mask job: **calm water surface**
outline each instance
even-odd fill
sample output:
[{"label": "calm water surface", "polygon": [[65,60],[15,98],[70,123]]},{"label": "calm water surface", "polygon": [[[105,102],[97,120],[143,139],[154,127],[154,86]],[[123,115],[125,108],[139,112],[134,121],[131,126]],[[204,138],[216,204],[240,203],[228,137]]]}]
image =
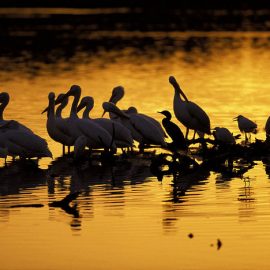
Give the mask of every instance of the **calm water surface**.
[{"label": "calm water surface", "polygon": [[[74,165],[70,159],[61,157],[61,147],[49,138],[46,131],[46,118],[40,113],[47,105],[47,95],[52,90],[58,93],[65,91],[73,84],[80,84],[84,94],[95,97],[95,107],[91,115],[98,118],[102,112],[101,103],[109,98],[112,88],[117,85],[124,85],[127,94],[118,105],[123,108],[133,105],[140,111],[161,120],[157,111],[164,109],[172,110],[173,89],[168,82],[169,75],[174,75],[189,98],[200,105],[210,115],[212,127],[225,125],[237,135],[238,129],[232,118],[242,114],[256,121],[260,129],[257,138],[264,139],[263,127],[269,114],[270,64],[270,34],[261,32],[146,32],[96,32],[80,31],[66,36],[59,30],[64,45],[76,38],[76,46],[69,48],[57,44],[54,50],[43,49],[40,55],[31,47],[23,46],[19,34],[15,35],[19,41],[17,50],[1,56],[1,91],[8,91],[11,96],[11,101],[5,113],[5,119],[16,119],[27,125],[42,137],[46,138],[54,156],[54,160],[46,159],[40,161],[39,168],[29,167],[16,162],[0,169],[0,203],[1,269],[177,269],[255,269],[269,269],[270,219],[270,199],[269,164],[258,161],[240,177],[233,177],[225,173],[208,172],[202,175],[189,175],[181,179],[174,180],[172,176],[166,176],[161,183],[150,171],[148,158],[134,158],[111,165],[102,166],[98,163],[85,163]],[[67,213],[62,210],[48,206],[49,202],[63,198],[67,194],[78,190],[82,192],[77,201],[77,212]],[[43,203],[44,208],[12,208],[13,205]],[[86,50],[82,45],[86,42],[94,43]],[[222,241],[221,249],[217,250],[217,239]],[[191,233],[195,236],[191,239],[187,236]],[[177,191],[186,190],[184,194]]]}]

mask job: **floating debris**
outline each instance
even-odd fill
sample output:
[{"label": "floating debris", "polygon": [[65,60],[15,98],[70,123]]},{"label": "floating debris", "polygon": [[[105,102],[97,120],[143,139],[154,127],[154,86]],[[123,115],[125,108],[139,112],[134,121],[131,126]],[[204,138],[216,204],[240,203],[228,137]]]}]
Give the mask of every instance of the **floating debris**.
[{"label": "floating debris", "polygon": [[218,250],[222,247],[222,243],[220,239],[217,239],[217,250]]},{"label": "floating debris", "polygon": [[194,236],[192,233],[189,233],[188,236],[191,240]]}]

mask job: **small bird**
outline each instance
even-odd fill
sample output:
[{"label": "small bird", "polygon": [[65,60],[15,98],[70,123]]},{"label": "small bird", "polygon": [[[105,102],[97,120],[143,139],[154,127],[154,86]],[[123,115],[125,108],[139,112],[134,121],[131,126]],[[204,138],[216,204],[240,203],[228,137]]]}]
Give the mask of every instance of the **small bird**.
[{"label": "small bird", "polygon": [[175,151],[180,150],[187,150],[188,148],[186,141],[182,132],[180,128],[174,123],[171,120],[172,117],[170,112],[166,110],[164,110],[160,112],[157,113],[160,113],[164,115],[166,117],[162,120],[162,124],[165,129],[167,133],[171,138],[172,139],[172,143],[170,144],[167,143],[167,145]]},{"label": "small bird", "polygon": [[213,133],[215,139],[218,143],[223,144],[234,144],[236,143],[235,138],[231,132],[226,128],[222,127],[215,127]]},{"label": "small bird", "polygon": [[[247,133],[252,133],[256,134],[257,132],[257,124],[249,119],[241,115],[236,116],[233,120],[238,122],[238,126],[240,131],[245,134],[245,141],[248,141]],[[251,135],[249,135],[249,140],[251,137]]]},{"label": "small bird", "polygon": [[270,135],[270,116],[269,116],[266,123],[265,127],[266,135],[268,138]]},{"label": "small bird", "polygon": [[210,120],[208,116],[203,109],[193,102],[188,100],[188,99],[173,76],[169,76],[169,81],[175,89],[173,104],[174,113],[176,117],[187,129],[185,137],[186,139],[188,136],[189,129],[194,130],[194,139],[196,132],[204,133],[211,135],[210,128]]}]

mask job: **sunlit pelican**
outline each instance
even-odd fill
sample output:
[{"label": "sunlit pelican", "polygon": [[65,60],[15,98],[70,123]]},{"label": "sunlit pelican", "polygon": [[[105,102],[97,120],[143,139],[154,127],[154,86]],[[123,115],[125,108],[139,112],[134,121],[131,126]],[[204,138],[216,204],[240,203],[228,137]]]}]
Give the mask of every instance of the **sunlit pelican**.
[{"label": "sunlit pelican", "polygon": [[188,149],[186,141],[182,132],[180,128],[174,123],[171,120],[172,117],[170,112],[166,110],[159,112],[160,113],[164,115],[166,117],[162,120],[162,124],[165,129],[167,133],[171,138],[173,142],[171,143],[171,147],[174,151],[181,150],[186,150]]},{"label": "sunlit pelican", "polygon": [[[0,94],[0,125],[6,124],[10,120],[4,120],[3,115],[3,113],[5,109],[9,103],[10,98],[8,93],[7,92],[3,92],[1,93]],[[32,130],[17,121],[16,120],[17,124],[16,127],[20,130],[27,132],[33,133]]]},{"label": "sunlit pelican", "polygon": [[124,126],[119,122],[112,120],[104,118],[96,118],[94,119],[90,118],[89,114],[92,109],[94,106],[94,99],[91,97],[87,96],[83,98],[82,99],[77,109],[78,112],[84,108],[83,117],[84,119],[88,119],[93,121],[109,132],[111,136],[112,136],[117,147],[122,148],[128,147],[132,147],[133,145],[133,139],[130,130]]},{"label": "sunlit pelican", "polygon": [[[55,95],[52,91],[48,96],[49,104],[47,108],[41,113],[43,113],[47,111],[47,123],[46,125],[48,134],[53,140],[62,144],[63,146],[63,156],[65,153],[65,145],[68,146],[73,146],[75,141],[71,134],[67,125],[67,121],[62,119],[62,117],[57,117],[55,115]],[[63,103],[65,102],[67,101],[63,101]],[[61,116],[61,112],[60,115]]]},{"label": "sunlit pelican", "polygon": [[14,159],[17,155],[21,158],[33,158],[52,157],[52,154],[49,149],[46,141],[42,138],[34,134],[27,131],[24,131],[18,127],[18,123],[12,120],[0,127],[0,147],[7,150],[7,155],[12,156]]},{"label": "sunlit pelican", "polygon": [[[241,115],[238,116],[233,119],[233,120],[238,122],[238,126],[240,131],[245,134],[245,138],[246,142],[248,140],[247,135],[247,133],[254,133],[255,135],[257,132],[257,125],[256,123]],[[251,135],[249,134],[249,140],[251,137]]]},{"label": "sunlit pelican", "polygon": [[140,148],[141,146],[142,150],[145,144],[160,145],[166,148],[166,144],[164,140],[164,136],[160,131],[154,124],[143,117],[136,113],[130,113],[128,114],[122,111],[114,104],[110,102],[104,102],[103,104],[103,108],[105,112],[111,112],[117,115],[120,117],[122,124],[128,128],[131,132],[133,139],[139,142],[140,144]]},{"label": "sunlit pelican", "polygon": [[173,105],[174,112],[176,117],[187,129],[185,138],[187,138],[189,129],[194,130],[194,138],[196,132],[206,133],[207,134],[211,134],[210,129],[210,120],[207,114],[196,104],[188,100],[186,96],[173,76],[169,76],[169,81],[173,86],[175,91]]},{"label": "sunlit pelican", "polygon": [[[166,134],[163,129],[160,123],[155,119],[145,114],[139,113],[135,107],[129,107],[129,109],[128,110],[124,110],[124,112],[131,113],[137,113],[142,117],[143,117],[149,121],[153,124],[157,126],[162,134],[166,137]],[[117,86],[112,90],[112,94],[109,100],[109,102],[111,102],[115,104],[116,105],[118,101],[119,101],[123,98],[125,93],[124,89],[125,88],[121,86]],[[109,113],[110,117],[110,119],[116,119],[117,121],[117,117],[115,114],[111,113]]]},{"label": "sunlit pelican", "polygon": [[213,133],[214,136],[217,142],[223,144],[234,144],[236,143],[235,139],[233,135],[227,128],[219,127],[215,127]]},{"label": "sunlit pelican", "polygon": [[[74,99],[71,107],[70,116],[67,120],[67,125],[69,132],[74,139],[74,144],[76,141],[76,139],[83,135],[86,137],[87,145],[90,149],[95,148],[100,148],[116,150],[116,146],[112,139],[112,136],[103,128],[89,119],[79,119],[77,113],[77,109],[81,94],[81,88],[77,85],[73,85],[67,93],[63,96],[62,100],[63,100],[73,95]],[[80,139],[81,142],[85,141]]]},{"label": "sunlit pelican", "polygon": [[269,116],[266,122],[265,126],[266,136],[269,137],[270,135],[270,116]]}]

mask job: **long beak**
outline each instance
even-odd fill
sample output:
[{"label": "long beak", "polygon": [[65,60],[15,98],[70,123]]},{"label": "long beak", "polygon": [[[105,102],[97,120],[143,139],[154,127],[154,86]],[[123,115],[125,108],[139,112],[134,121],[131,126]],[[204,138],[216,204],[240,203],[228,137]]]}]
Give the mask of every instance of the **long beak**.
[{"label": "long beak", "polygon": [[104,116],[106,113],[106,111],[104,110],[101,117],[105,117]]},{"label": "long beak", "polygon": [[234,120],[232,121],[237,121],[238,119],[238,117],[236,117],[232,119]]},{"label": "long beak", "polygon": [[48,107],[44,109],[41,114],[43,114],[48,111]]}]

